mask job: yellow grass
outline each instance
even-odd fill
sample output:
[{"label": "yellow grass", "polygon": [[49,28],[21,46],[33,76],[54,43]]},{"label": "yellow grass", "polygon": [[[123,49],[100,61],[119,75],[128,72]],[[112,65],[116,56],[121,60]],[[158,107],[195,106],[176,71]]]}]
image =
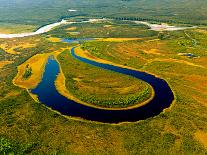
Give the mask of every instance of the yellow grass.
[{"label": "yellow grass", "polygon": [[127,41],[138,40],[141,38],[100,38],[96,41],[100,41],[111,42],[120,42]]},{"label": "yellow grass", "polygon": [[7,47],[9,46],[5,44],[1,44],[0,47],[1,48],[6,52],[10,54],[19,54],[19,52],[17,52],[13,49],[17,48],[17,46],[11,47],[13,48]]},{"label": "yellow grass", "polygon": [[207,30],[201,29],[196,29],[198,30],[194,30],[200,33],[207,34]]},{"label": "yellow grass", "polygon": [[33,94],[27,89],[27,90],[29,94],[35,102],[40,102],[37,95]]},{"label": "yellow grass", "polygon": [[[30,92],[29,93],[29,89],[35,88],[39,83],[41,81],[46,62],[47,62],[47,60],[50,55],[54,55],[56,60],[57,60],[57,56],[62,52],[69,48],[62,48],[58,51],[56,51],[52,53],[40,54],[35,55],[24,63],[19,66],[18,67],[18,73],[14,79],[13,78],[13,83],[18,86],[22,88],[26,88],[31,97],[37,102],[38,102],[38,97]],[[73,96],[67,89],[65,85],[65,77],[62,71],[61,66],[60,69],[60,73],[59,73],[55,82],[56,87],[59,93],[64,96],[79,103],[89,106],[96,107],[94,108],[108,109],[95,106],[92,105],[84,102]],[[28,79],[24,79],[23,77],[27,63],[32,69],[32,75]],[[154,91],[151,92],[153,92],[151,98],[141,104],[133,106],[126,108],[122,108],[123,110],[126,109],[133,109],[133,108],[142,106],[148,103],[154,96]],[[78,46],[78,53],[80,52],[81,55],[88,58],[87,51],[85,51],[83,52]],[[95,60],[104,63],[112,64],[111,62],[100,59],[94,58],[92,60],[97,59]],[[111,110],[116,110],[119,108],[111,108]],[[130,88],[126,88],[127,90]]]},{"label": "yellow grass", "polygon": [[69,31],[73,31],[77,29],[77,27],[70,27],[65,30]]},{"label": "yellow grass", "polygon": [[79,47],[78,46],[75,50],[75,53],[79,56],[83,57],[84,58],[90,59],[101,63],[111,64],[112,62],[98,58],[91,55],[87,50],[83,50]]},{"label": "yellow grass", "polygon": [[25,48],[31,48],[36,46],[36,44],[24,43],[26,44],[24,44],[18,47]]},{"label": "yellow grass", "polygon": [[[55,86],[56,86],[58,92],[62,95],[68,98],[69,99],[81,104],[91,107],[97,108],[99,109],[103,109],[118,110],[123,109],[121,110],[126,110],[135,108],[140,107],[148,103],[153,99],[155,94],[154,95],[154,91],[152,91],[152,96],[147,100],[140,104],[125,108],[104,108],[93,105],[82,101],[72,95],[67,89],[65,85],[65,77],[61,69],[59,73],[55,82]],[[129,89],[127,86],[126,89],[124,91]]]},{"label": "yellow grass", "polygon": [[47,39],[51,42],[60,42],[62,40],[59,38],[51,37]]},{"label": "yellow grass", "polygon": [[154,59],[149,63],[157,61],[166,62],[173,62],[185,64],[191,66],[202,68],[207,68],[201,65],[198,65],[184,60],[180,60],[169,58],[170,59],[160,58],[156,58]]},{"label": "yellow grass", "polygon": [[[131,70],[136,70],[136,69],[126,66],[121,65],[105,60],[98,58],[95,57],[90,55],[90,53],[86,50],[82,50],[80,47],[80,46],[76,48],[75,51],[76,55],[80,56],[84,58],[90,59],[91,60],[96,61],[100,63],[108,64],[124,68],[133,69]],[[92,105],[81,101],[82,102],[78,102],[84,104],[85,104],[85,105],[97,108],[103,109],[118,110],[123,109],[121,110],[126,110],[135,108],[140,107],[147,104],[148,103],[154,98],[155,93],[152,87],[150,85],[152,92],[152,94],[150,98],[142,103],[137,105],[132,106],[125,108],[103,108]],[[123,89],[123,92],[128,90],[130,88],[126,87],[124,91]]]},{"label": "yellow grass", "polygon": [[19,95],[21,93],[18,91],[12,91],[7,94],[6,95],[4,98],[14,97]]},{"label": "yellow grass", "polygon": [[[14,79],[13,78],[13,83],[18,86],[22,88],[31,89],[36,87],[40,82],[41,81],[45,66],[45,65],[47,62],[48,58],[50,55],[54,55],[55,57],[67,48],[62,48],[58,51],[52,52],[53,53],[38,54],[29,59],[25,62],[19,66],[18,67],[18,73]],[[24,79],[23,76],[25,72],[26,65],[29,65],[32,69],[32,74],[28,79]]]},{"label": "yellow grass", "polygon": [[59,73],[55,82],[55,85],[59,93],[64,96],[67,97],[67,98],[77,102],[80,103],[84,104],[83,102],[72,95],[67,89],[65,85],[65,77],[61,69],[60,72],[61,73]]},{"label": "yellow grass", "polygon": [[[60,69],[60,73],[59,73],[55,82],[55,86],[56,86],[58,92],[62,95],[66,97],[67,97],[67,98],[82,104],[87,104],[83,102],[77,98],[72,95],[67,89],[65,85],[65,77],[60,65],[59,63]],[[57,52],[53,55],[55,55],[55,58],[57,61],[58,62],[57,58],[58,56],[61,52]]]},{"label": "yellow grass", "polygon": [[24,48],[22,49],[29,48],[37,46],[35,44],[25,43],[26,44],[16,45],[11,47],[6,44],[1,44],[0,47],[1,48],[6,52],[10,54],[20,54],[20,53],[15,51],[16,48]]},{"label": "yellow grass", "polygon": [[120,93],[118,94],[125,94],[129,92],[131,90],[136,89],[137,86],[135,85],[131,85],[131,86],[119,88],[113,88],[118,92]]},{"label": "yellow grass", "polygon": [[[31,97],[37,102],[39,102],[38,96],[34,94],[33,94],[28,90],[34,88],[41,82],[39,81],[41,81],[45,66],[47,62],[48,58],[50,55],[54,55],[56,57],[63,51],[68,48],[62,48],[58,51],[52,52],[53,53],[38,54],[34,56],[28,60],[24,63],[19,66],[18,67],[18,72],[16,76],[13,80],[13,84],[22,88],[25,88],[28,92]],[[25,70],[25,68],[28,63],[31,68],[32,68],[32,75],[28,79],[24,79],[23,77]],[[61,80],[62,82],[62,79]]]},{"label": "yellow grass", "polygon": [[200,142],[203,146],[207,148],[207,133],[204,132],[200,130],[196,132],[195,135],[195,139]]},{"label": "yellow grass", "polygon": [[5,34],[11,34],[12,32],[13,31],[4,27],[0,27],[0,33]]},{"label": "yellow grass", "polygon": [[112,27],[112,25],[104,25],[105,29],[106,28]]},{"label": "yellow grass", "polygon": [[151,42],[158,41],[161,39],[154,39],[150,40],[145,41],[147,42]]},{"label": "yellow grass", "polygon": [[4,67],[6,65],[13,63],[13,61],[0,61],[0,69]]},{"label": "yellow grass", "polygon": [[52,53],[51,54],[55,56],[55,57],[57,61],[57,56],[65,50],[70,50],[70,48],[60,48],[59,50]]},{"label": "yellow grass", "polygon": [[[76,101],[80,103],[81,103],[83,102],[73,96],[67,89],[65,85],[65,77],[60,65],[59,63],[60,69],[60,73],[59,73],[55,82],[55,85],[59,93],[64,96],[72,100]],[[55,59],[57,60],[58,55],[62,52],[56,52],[55,55]]]},{"label": "yellow grass", "polygon": [[[41,80],[45,65],[50,54],[51,53],[46,53],[48,54],[38,54],[34,56],[28,60],[24,63],[19,66],[18,67],[18,73],[14,79],[13,78],[13,83],[18,86],[23,88],[30,89],[35,88]],[[32,75],[28,79],[24,79],[23,76],[25,72],[25,70],[27,63],[32,69]]]},{"label": "yellow grass", "polygon": [[206,107],[207,107],[207,98],[202,98],[194,95],[194,96],[191,97],[200,103],[200,104]]},{"label": "yellow grass", "polygon": [[80,34],[80,32],[68,32],[69,35],[73,35],[74,36]]},{"label": "yellow grass", "polygon": [[151,49],[149,50],[144,50],[142,51],[148,54],[161,55],[163,54],[159,53],[160,52],[156,49]]},{"label": "yellow grass", "polygon": [[84,58],[90,59],[91,60],[96,61],[100,63],[103,63],[112,65],[120,67],[129,69],[133,70],[137,70],[131,67],[118,64],[112,62],[102,59],[95,57],[90,54],[91,53],[86,50],[83,50],[79,47],[78,46],[75,50],[76,55],[80,56]]}]

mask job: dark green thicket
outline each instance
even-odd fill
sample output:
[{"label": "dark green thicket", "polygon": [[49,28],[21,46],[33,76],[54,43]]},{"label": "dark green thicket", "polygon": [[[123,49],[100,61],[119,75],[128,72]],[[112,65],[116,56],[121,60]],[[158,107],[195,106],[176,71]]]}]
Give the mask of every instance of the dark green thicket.
[{"label": "dark green thicket", "polygon": [[23,75],[23,78],[27,79],[28,78],[32,75],[32,69],[29,65],[28,63],[25,68],[25,71]]},{"label": "dark green thicket", "polygon": [[[103,1],[97,0],[84,0],[86,1],[78,0],[73,1],[69,0],[34,0],[36,1],[20,0],[12,1],[0,0],[1,5],[0,14],[0,22],[19,23],[24,23],[41,26],[58,20],[64,17],[73,17],[78,15],[81,16],[107,17],[109,18],[137,20],[149,20],[153,21],[162,22],[186,24],[206,24],[207,14],[207,2],[202,0],[188,0],[190,1],[180,0],[141,0],[137,1],[137,0],[124,1],[120,0],[107,0]],[[69,12],[68,9],[76,9],[78,12]]]}]

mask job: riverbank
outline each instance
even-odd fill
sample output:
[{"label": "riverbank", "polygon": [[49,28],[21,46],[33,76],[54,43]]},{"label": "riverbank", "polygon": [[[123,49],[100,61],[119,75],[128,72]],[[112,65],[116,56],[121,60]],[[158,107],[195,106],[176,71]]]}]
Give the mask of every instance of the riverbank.
[{"label": "riverbank", "polygon": [[152,24],[148,22],[140,21],[134,21],[134,23],[139,24],[143,24],[149,26],[150,30],[157,31],[176,31],[188,29],[197,28],[197,26],[189,27],[172,26],[165,23],[157,24]]},{"label": "riverbank", "polygon": [[62,20],[62,21],[47,25],[40,28],[38,30],[34,32],[21,33],[17,34],[1,34],[0,32],[0,38],[4,39],[15,38],[19,38],[31,36],[41,34],[48,32],[54,28],[61,25],[65,24],[69,24],[68,23],[66,20]]},{"label": "riverbank", "polygon": [[[63,19],[59,22],[54,23],[50,24],[47,25],[40,28],[36,31],[35,32],[31,32],[15,34],[4,34],[0,32],[0,37],[1,39],[18,38],[26,37],[31,36],[42,34],[50,31],[56,27],[60,26],[61,25],[67,24],[82,23],[97,23],[101,22],[112,21],[111,19],[101,18],[100,19],[96,18],[98,19],[91,19],[85,20],[78,22],[68,22],[68,21]],[[160,24],[152,24],[148,22],[140,21],[134,21],[134,23],[138,24],[142,24],[146,25],[150,27],[150,30],[157,31],[172,31],[183,30],[191,28],[196,28],[196,26],[190,27],[184,27],[170,26],[167,24],[163,23],[159,25]]]},{"label": "riverbank", "polygon": [[[60,73],[59,73],[55,82],[55,85],[59,93],[67,98],[77,102],[78,103],[91,107],[100,109],[111,110],[127,110],[135,108],[140,107],[146,104],[152,100],[154,96],[154,92],[152,87],[150,85],[146,85],[149,87],[150,91],[149,91],[150,93],[149,98],[141,102],[134,103],[133,105],[125,107],[115,108],[111,107],[109,108],[96,105],[91,103],[85,102],[79,99],[72,94],[68,88],[66,88],[65,77],[64,73],[63,73],[61,65],[59,61],[56,61],[59,63],[60,69]],[[131,89],[128,88],[127,89],[129,92],[132,88]],[[123,88],[123,90],[126,89],[126,88]],[[138,84],[137,87],[139,86]],[[124,93],[123,95],[125,96]],[[96,82],[95,80],[94,82]],[[101,89],[100,87],[99,89]],[[137,97],[139,97],[138,95]],[[57,57],[56,58],[57,60]],[[127,95],[126,96],[127,98]]]},{"label": "riverbank", "polygon": [[[29,89],[35,88],[40,82],[41,81],[45,66],[47,62],[48,57],[52,54],[51,53],[47,53],[45,54],[38,54],[29,59],[25,62],[19,66],[17,68],[18,72],[14,79],[13,78],[13,83],[18,86],[22,88]],[[23,74],[24,76],[26,66],[27,66],[31,67],[32,71],[32,72],[31,76],[27,78],[23,78]]]}]

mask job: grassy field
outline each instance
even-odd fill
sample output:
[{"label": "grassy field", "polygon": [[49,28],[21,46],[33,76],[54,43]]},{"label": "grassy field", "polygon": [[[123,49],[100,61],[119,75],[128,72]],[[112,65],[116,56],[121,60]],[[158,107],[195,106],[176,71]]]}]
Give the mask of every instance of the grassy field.
[{"label": "grassy field", "polygon": [[[47,62],[48,57],[52,54],[49,53],[47,54],[38,54],[34,56],[28,60],[24,63],[19,66],[18,67],[18,73],[16,77],[14,78],[13,83],[18,86],[23,88],[30,89],[35,88],[41,80],[42,79],[42,75],[44,71],[45,65]],[[25,77],[26,72],[28,68],[31,68],[31,75],[28,75],[28,77]]]},{"label": "grassy field", "polygon": [[7,65],[13,63],[12,61],[0,61],[0,68],[2,68]]},{"label": "grassy field", "polygon": [[102,107],[111,108],[125,108],[131,106],[135,104],[139,104],[150,98],[152,94],[152,90],[150,86],[143,82],[134,78],[126,76],[116,73],[108,71],[103,70],[77,61],[71,56],[69,50],[59,55],[58,59],[62,68],[64,74],[66,78],[66,86],[68,89],[74,96],[83,101],[90,104]]},{"label": "grassy field", "polygon": [[[144,25],[140,24],[135,24],[131,22],[123,21],[119,21],[119,24],[117,24],[117,20],[107,20],[109,21],[90,23],[77,23],[70,25],[61,26],[61,27],[49,32],[52,36],[57,37],[65,38],[69,37],[74,38],[118,38],[141,38],[154,37],[158,35],[158,32],[150,31],[147,30],[148,27]],[[80,20],[80,19],[75,17],[74,21]],[[71,30],[71,27],[74,28],[74,27],[77,29]],[[82,20],[88,19],[86,18],[81,19]]]},{"label": "grassy field", "polygon": [[7,34],[16,33],[20,33],[31,32],[37,29],[38,27],[39,26],[31,25],[18,24],[8,23],[0,23],[0,34]]},{"label": "grassy field", "polygon": [[[5,44],[9,49],[26,43],[35,44],[34,47],[19,48],[14,49],[19,54],[11,54],[1,47],[0,61],[13,61],[13,63],[7,65],[0,69],[0,154],[12,152],[15,154],[123,154],[156,154],[163,155],[167,154],[171,155],[178,154],[206,154],[207,123],[207,87],[206,83],[207,71],[207,28],[173,32],[163,32],[166,39],[160,40],[158,34],[152,37],[146,37],[140,40],[127,41],[123,42],[96,41],[83,44],[84,48],[93,56],[154,74],[166,80],[169,84],[175,95],[175,101],[170,108],[166,110],[156,117],[133,123],[123,123],[118,125],[108,124],[79,120],[57,114],[41,104],[36,102],[31,98],[26,90],[13,85],[12,80],[17,74],[17,67],[36,54],[49,53],[56,51],[62,48],[68,48],[68,44],[58,42],[48,39],[51,36],[56,35],[52,32],[44,35],[18,39],[0,40],[0,45]],[[127,85],[140,85],[138,88],[131,87],[132,92],[146,88],[146,84],[141,83],[139,80],[129,77],[115,73],[99,69],[82,63],[72,58],[68,51],[64,51],[58,58],[66,79],[66,87],[76,95],[87,95],[93,92],[87,90],[88,94],[85,93],[87,89],[76,89],[80,85],[92,87],[92,82],[97,87],[102,87],[106,85],[100,85],[110,82],[115,86],[122,88]],[[102,94],[105,90],[112,91],[111,84],[97,92]],[[195,58],[181,55],[185,53],[191,53],[195,55]],[[100,79],[99,83],[96,81],[91,79]],[[105,79],[102,75],[112,78]],[[116,79],[123,82],[116,83]],[[98,38],[101,36],[96,33]],[[122,85],[124,81],[126,85]]]}]

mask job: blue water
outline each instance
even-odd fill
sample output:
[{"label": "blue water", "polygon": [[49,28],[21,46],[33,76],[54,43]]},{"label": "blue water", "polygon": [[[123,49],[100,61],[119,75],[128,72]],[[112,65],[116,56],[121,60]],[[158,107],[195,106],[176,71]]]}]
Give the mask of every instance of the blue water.
[{"label": "blue water", "polygon": [[84,41],[87,41],[94,40],[94,38],[66,38],[61,40],[64,42],[71,43],[80,43]]},{"label": "blue water", "polygon": [[170,88],[166,82],[162,79],[156,77],[147,73],[114,66],[106,64],[103,64],[86,59],[75,55],[74,48],[71,51],[73,57],[81,61],[94,66],[124,74],[129,75],[142,80],[146,82],[152,86],[155,92],[154,98],[147,104],[141,107],[133,109],[125,110],[106,110],[90,107],[80,104],[68,99],[57,92],[54,82],[59,72],[59,64],[51,56],[48,60],[43,77],[42,82],[34,89],[30,91],[35,94],[36,94],[41,102],[47,106],[59,112],[64,115],[75,117],[79,117],[83,119],[102,122],[111,123],[128,122],[132,122],[142,120],[158,115],[166,108],[168,108],[174,99],[174,96]]}]

